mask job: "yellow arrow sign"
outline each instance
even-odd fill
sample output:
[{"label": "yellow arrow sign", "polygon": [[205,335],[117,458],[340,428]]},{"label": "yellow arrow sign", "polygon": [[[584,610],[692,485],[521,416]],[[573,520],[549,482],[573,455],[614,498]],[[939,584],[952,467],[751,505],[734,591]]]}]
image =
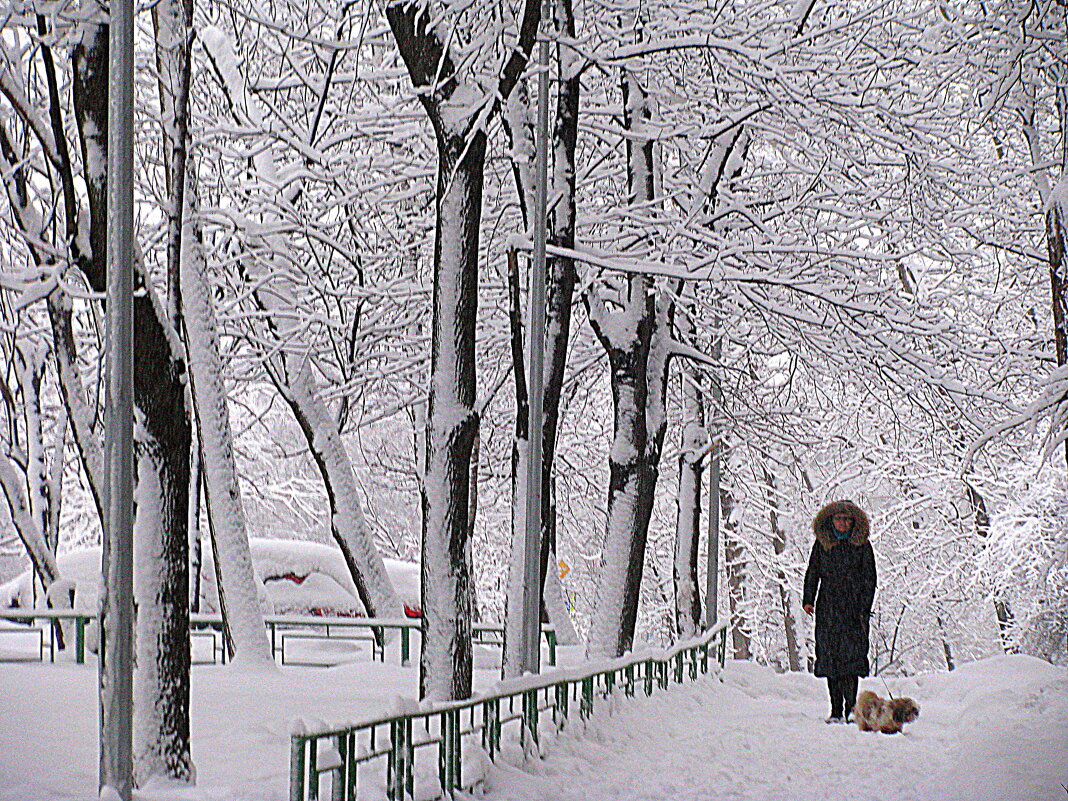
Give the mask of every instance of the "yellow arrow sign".
[{"label": "yellow arrow sign", "polygon": [[558,564],[559,572],[559,578],[564,578],[570,572],[570,568],[568,564],[562,559],[560,559]]}]

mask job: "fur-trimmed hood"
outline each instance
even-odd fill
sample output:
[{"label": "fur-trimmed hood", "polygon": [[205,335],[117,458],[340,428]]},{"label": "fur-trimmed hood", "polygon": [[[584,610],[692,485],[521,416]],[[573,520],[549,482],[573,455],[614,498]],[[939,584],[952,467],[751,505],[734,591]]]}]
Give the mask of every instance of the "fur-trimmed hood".
[{"label": "fur-trimmed hood", "polygon": [[848,514],[852,516],[854,521],[853,528],[848,541],[857,547],[869,541],[870,527],[869,518],[863,510],[850,501],[846,500],[840,500],[829,503],[820,510],[813,521],[813,530],[816,537],[825,550],[830,550],[837,541],[833,528],[833,523],[832,519],[835,514]]}]

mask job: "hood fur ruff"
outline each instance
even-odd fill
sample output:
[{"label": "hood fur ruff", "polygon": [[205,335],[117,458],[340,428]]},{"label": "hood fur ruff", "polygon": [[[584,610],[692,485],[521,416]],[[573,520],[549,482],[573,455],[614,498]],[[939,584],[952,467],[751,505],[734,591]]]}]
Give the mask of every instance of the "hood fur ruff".
[{"label": "hood fur ruff", "polygon": [[840,500],[828,504],[819,511],[813,522],[813,530],[816,537],[825,550],[830,550],[837,541],[833,528],[833,514],[849,514],[854,518],[853,529],[848,539],[852,545],[859,546],[869,541],[870,523],[866,513],[850,501]]}]

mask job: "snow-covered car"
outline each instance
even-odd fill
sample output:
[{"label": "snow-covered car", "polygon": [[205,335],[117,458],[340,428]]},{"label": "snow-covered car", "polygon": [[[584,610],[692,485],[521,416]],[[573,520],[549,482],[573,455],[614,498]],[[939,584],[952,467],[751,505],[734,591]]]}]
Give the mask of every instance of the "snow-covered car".
[{"label": "snow-covered car", "polygon": [[[295,540],[251,538],[250,546],[261,606],[265,613],[328,616],[364,616],[366,611],[358,597],[342,553],[336,545]],[[61,554],[57,559],[60,575],[75,585],[74,611],[93,613],[97,608],[101,571],[101,547],[95,546]],[[386,558],[383,562],[408,617],[419,617],[421,613],[419,564]],[[30,608],[33,604],[29,570],[0,586],[0,608]],[[219,612],[214,564],[210,545],[205,544],[201,569],[200,592],[200,611],[206,613]]]}]

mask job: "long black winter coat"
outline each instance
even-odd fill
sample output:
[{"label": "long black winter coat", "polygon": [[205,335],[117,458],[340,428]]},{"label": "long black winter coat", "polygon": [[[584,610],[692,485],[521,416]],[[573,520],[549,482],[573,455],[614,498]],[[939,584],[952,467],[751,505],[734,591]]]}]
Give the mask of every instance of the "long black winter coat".
[{"label": "long black winter coat", "polygon": [[[849,501],[838,501],[828,505],[818,513],[813,524],[816,541],[813,546],[804,582],[803,605],[815,604],[815,643],[816,649],[815,676],[868,676],[869,622],[876,586],[876,572],[873,549],[869,541],[869,522],[865,513]],[[832,516],[846,512],[854,517],[853,530],[847,539],[838,541],[833,530]]]}]

